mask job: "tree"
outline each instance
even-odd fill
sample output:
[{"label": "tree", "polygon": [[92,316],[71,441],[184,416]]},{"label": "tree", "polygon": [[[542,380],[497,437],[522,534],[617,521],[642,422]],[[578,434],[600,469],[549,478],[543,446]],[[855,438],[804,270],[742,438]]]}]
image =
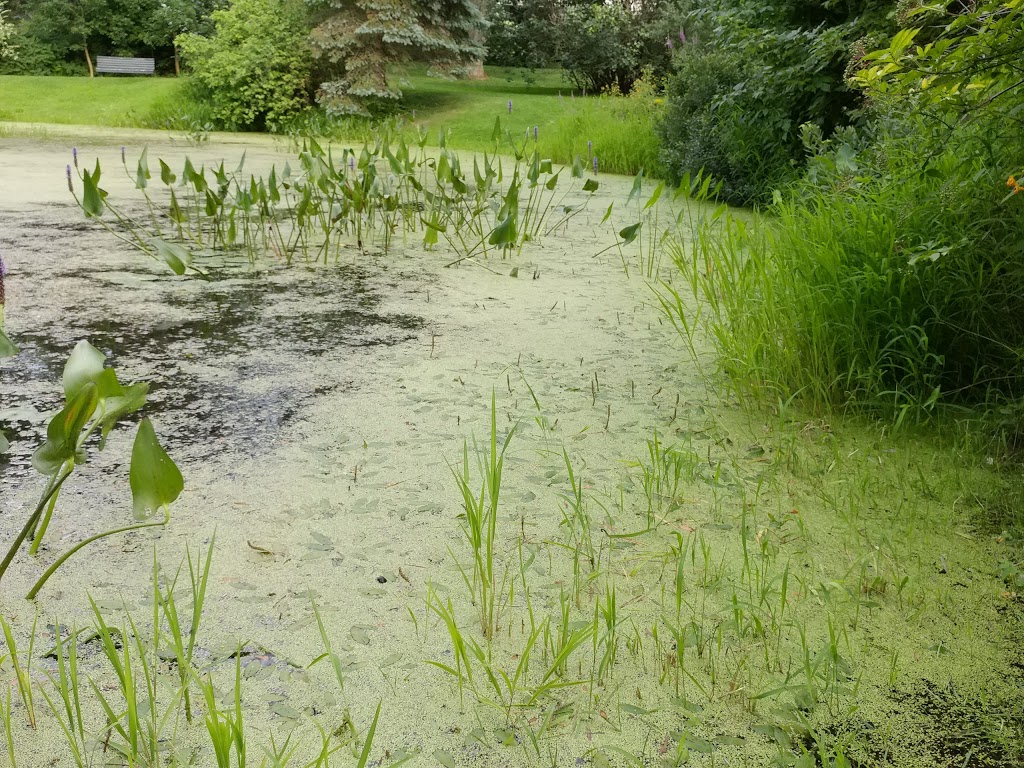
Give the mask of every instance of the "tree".
[{"label": "tree", "polygon": [[488,18],[489,24],[486,41],[488,63],[499,66],[535,69],[548,67],[557,62],[558,35],[563,9],[559,0],[497,0],[489,11]]},{"label": "tree", "polygon": [[483,17],[473,0],[321,0],[318,22],[311,35],[312,47],[327,75],[318,92],[318,99],[332,114],[366,113],[366,101],[370,99],[399,99],[402,93],[389,79],[389,69],[394,65],[414,61],[428,61],[434,73],[450,76],[464,75],[471,64],[482,59],[485,52],[474,36],[484,25]]},{"label": "tree", "polygon": [[11,41],[15,31],[14,25],[7,18],[7,12],[4,6],[3,0],[0,0],[0,61],[7,60],[12,60],[17,57],[16,50]]}]

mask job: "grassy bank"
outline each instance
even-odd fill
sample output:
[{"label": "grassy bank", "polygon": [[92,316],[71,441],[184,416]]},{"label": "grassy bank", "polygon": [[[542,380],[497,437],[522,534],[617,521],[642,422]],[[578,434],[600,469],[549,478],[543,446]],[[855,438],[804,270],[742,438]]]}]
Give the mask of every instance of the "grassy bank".
[{"label": "grassy bank", "polygon": [[[503,130],[532,143],[534,126],[542,154],[565,164],[580,156],[589,163],[596,153],[601,171],[635,175],[642,167],[651,175],[659,170],[654,121],[660,108],[651,93],[631,98],[601,96],[583,99],[557,69],[525,74],[517,69],[489,68],[487,81],[451,81],[428,77],[422,68],[413,68],[396,76],[405,97],[397,113],[413,134],[418,128],[430,131],[429,145],[435,145],[442,129],[448,132],[447,145],[457,149],[481,152],[491,150],[495,119],[501,117]],[[183,130],[194,134],[203,132],[209,124],[204,107],[189,100],[183,80],[164,78],[97,78],[0,76],[0,90],[4,95],[0,119],[6,121]],[[354,118],[330,120],[321,111],[313,109],[296,119],[289,132],[297,135],[314,133],[340,138],[369,139],[373,122]]]}]

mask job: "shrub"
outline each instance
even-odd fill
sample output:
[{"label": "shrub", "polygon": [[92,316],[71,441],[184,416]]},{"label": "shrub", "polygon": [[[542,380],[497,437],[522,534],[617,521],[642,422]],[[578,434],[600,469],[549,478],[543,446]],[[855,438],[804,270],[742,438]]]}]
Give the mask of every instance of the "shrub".
[{"label": "shrub", "polygon": [[212,13],[216,33],[209,37],[192,34],[178,36],[176,44],[193,73],[191,82],[199,99],[209,103],[213,116],[221,126],[231,129],[271,129],[310,103],[310,75],[312,68],[312,57],[308,43],[308,30],[303,4],[297,0],[233,0],[229,8]]},{"label": "shrub", "polygon": [[557,61],[557,26],[560,22],[561,8],[557,0],[496,0],[490,13],[486,42],[488,64],[507,67],[534,69],[549,67]]},{"label": "shrub", "polygon": [[[947,16],[947,32],[930,45],[912,48],[913,31],[897,34],[889,48],[865,58],[879,64],[860,79],[871,86],[872,122],[867,130],[841,129],[828,138],[818,126],[806,125],[802,133],[811,158],[804,181],[776,196],[769,219],[726,218],[701,222],[693,246],[676,245],[677,263],[708,303],[710,328],[722,368],[738,391],[785,399],[796,395],[820,410],[851,407],[897,418],[928,415],[937,406],[1008,405],[1019,434],[1024,390],[1024,250],[1019,241],[1024,221],[1024,188],[1012,174],[1024,155],[1024,138],[1011,120],[1024,106],[1015,60],[1023,44],[1016,32],[1024,11],[991,12],[994,5]],[[673,289],[666,293],[666,305],[682,326],[684,309]],[[922,72],[933,78],[929,88],[920,89]]]},{"label": "shrub", "polygon": [[640,73],[642,48],[634,16],[622,5],[593,4],[572,7],[567,10],[559,29],[559,54],[563,68],[579,88],[598,93],[614,85],[623,93],[627,92]]},{"label": "shrub", "polygon": [[788,0],[768,9],[749,0],[713,0],[685,16],[685,31],[675,45],[674,75],[667,87],[668,112],[661,131],[667,166],[674,180],[704,168],[714,173],[721,183],[724,200],[745,206],[769,201],[772,191],[797,176],[805,156],[798,136],[801,124],[812,122],[828,137],[836,128],[856,121],[857,93],[844,82],[852,43],[879,28],[885,28],[884,5],[876,0],[865,0],[842,5],[811,6],[799,0]]}]

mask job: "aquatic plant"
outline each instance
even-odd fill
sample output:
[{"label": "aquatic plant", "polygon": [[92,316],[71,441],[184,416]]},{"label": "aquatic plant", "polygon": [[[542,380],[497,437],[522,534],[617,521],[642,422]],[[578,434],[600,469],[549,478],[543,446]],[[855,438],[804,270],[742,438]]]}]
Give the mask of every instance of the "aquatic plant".
[{"label": "aquatic plant", "polygon": [[[25,539],[31,540],[29,553],[35,556],[44,539],[62,487],[77,468],[87,460],[89,438],[99,431],[98,449],[102,450],[110,433],[116,425],[144,406],[149,386],[143,383],[121,385],[113,368],[105,367],[105,354],[83,340],[72,351],[63,371],[64,408],[49,421],[46,440],[33,454],[32,463],[37,472],[48,479],[39,501],[0,563],[0,579],[4,575]],[[132,452],[129,475],[136,523],[91,536],[75,545],[57,558],[29,591],[27,598],[32,599],[56,570],[73,554],[94,541],[112,535],[167,524],[170,518],[169,506],[178,496],[183,488],[182,477],[177,467],[161,446],[150,421],[144,418],[138,426]],[[164,516],[154,519],[162,511]]]},{"label": "aquatic plant", "polygon": [[[187,156],[180,174],[160,159],[160,197],[151,192],[153,178],[145,149],[132,169],[122,157],[124,171],[145,200],[149,216],[136,219],[111,201],[101,185],[101,165],[79,171],[82,193],[76,193],[70,164],[67,169],[69,188],[85,214],[123,241],[170,267],[177,274],[204,274],[195,257],[218,251],[242,251],[253,265],[266,256],[290,265],[297,254],[305,264],[337,262],[346,248],[363,253],[375,245],[388,254],[396,236],[422,233],[424,245],[431,250],[442,238],[458,256],[449,266],[486,256],[492,246],[506,256],[557,228],[584,209],[587,203],[567,207],[554,199],[561,172],[536,149],[514,141],[497,118],[492,138],[493,152],[474,159],[472,181],[462,167],[460,157],[446,148],[447,132],[440,132],[438,158],[426,153],[427,130],[421,127],[411,141],[394,126],[383,125],[361,149],[345,148],[337,158],[332,148],[325,149],[313,138],[303,139],[294,170],[290,163],[272,167],[267,177],[244,174],[244,156],[235,171],[195,165]],[[497,156],[503,137],[513,149],[514,164],[507,170]],[[582,178],[582,165],[574,162],[571,176]],[[592,194],[598,186],[588,181],[582,190]],[[553,212],[561,213],[554,225],[547,226]]]}]

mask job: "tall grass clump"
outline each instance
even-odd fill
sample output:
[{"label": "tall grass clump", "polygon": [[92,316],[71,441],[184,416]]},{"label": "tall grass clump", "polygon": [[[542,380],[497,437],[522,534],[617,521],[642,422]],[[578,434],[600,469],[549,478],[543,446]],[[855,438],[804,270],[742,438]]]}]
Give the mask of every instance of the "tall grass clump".
[{"label": "tall grass clump", "polygon": [[[783,193],[775,192],[766,217],[752,220],[723,215],[697,216],[692,239],[675,243],[674,257],[701,306],[724,372],[738,391],[787,399],[797,395],[819,410],[852,407],[902,419],[909,414],[925,416],[941,405],[1006,412],[1005,424],[1015,435],[1024,394],[1024,256],[1019,237],[1024,218],[1019,166],[1024,142],[1012,117],[1024,104],[1018,68],[1006,62],[1019,58],[1021,10],[993,2],[968,11],[932,10],[931,26],[915,27],[921,15],[909,14],[888,47],[861,56],[852,79],[870,99],[867,126],[858,131],[848,127],[826,139],[818,126],[803,125],[801,138],[811,160],[802,180]],[[661,296],[670,316],[691,338],[696,325],[676,287],[668,286]]]},{"label": "tall grass clump", "polygon": [[[973,158],[965,160],[950,150],[923,169],[916,159],[909,144],[893,141],[883,147],[896,155],[881,174],[860,175],[850,142],[825,148],[817,163],[824,172],[777,199],[766,217],[735,216],[719,211],[696,222],[693,239],[674,243],[671,255],[705,305],[706,319],[723,371],[739,392],[785,399],[795,395],[820,411],[853,406],[897,416],[926,413],[938,403],[959,404],[1013,400],[1024,395],[1021,356],[1024,345],[1024,256],[1018,244],[1024,212],[1020,199],[1005,200],[1002,173]],[[684,310],[680,295],[669,292],[662,295],[678,323]]]},{"label": "tall grass clump", "polygon": [[591,163],[593,156],[598,156],[601,172],[630,175],[644,171],[650,177],[662,177],[665,171],[661,159],[661,147],[656,128],[663,110],[657,84],[649,76],[637,82],[628,96],[605,94],[597,98],[583,98],[563,99],[565,107],[540,141],[546,156],[559,163],[571,163],[577,157],[584,157]]}]

